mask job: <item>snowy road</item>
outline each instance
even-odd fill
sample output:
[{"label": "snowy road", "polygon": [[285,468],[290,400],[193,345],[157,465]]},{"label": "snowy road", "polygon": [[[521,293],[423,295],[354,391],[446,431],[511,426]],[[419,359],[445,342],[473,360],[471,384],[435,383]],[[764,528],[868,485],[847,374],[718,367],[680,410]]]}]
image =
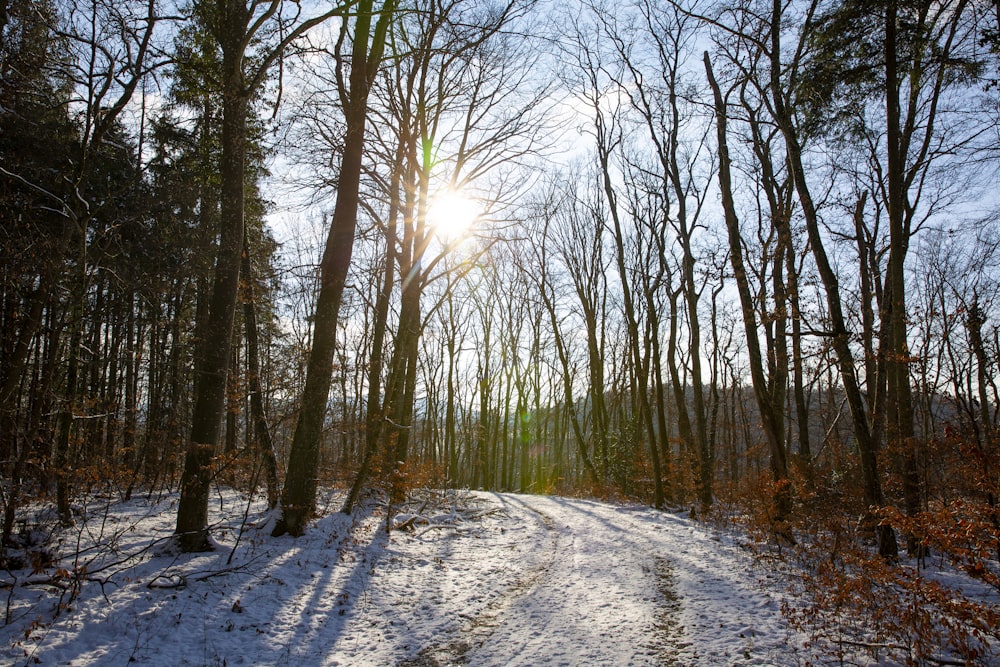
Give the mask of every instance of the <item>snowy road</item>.
[{"label": "snowy road", "polygon": [[510,517],[536,521],[542,560],[507,595],[469,624],[453,642],[424,651],[416,664],[446,664],[463,658],[466,663],[487,666],[548,665],[557,666],[593,665],[664,664],[670,651],[666,644],[665,623],[671,619],[671,590],[663,590],[669,579],[656,574],[664,568],[647,538],[603,507],[545,497],[495,496]]},{"label": "snowy road", "polygon": [[643,508],[628,508],[564,498],[497,494],[490,497],[502,506],[509,521],[525,526],[540,559],[497,599],[470,619],[454,636],[422,648],[417,658],[398,663],[409,667],[457,664],[490,666],[665,665],[793,665],[777,603],[747,576],[752,562],[737,549],[726,548],[709,533],[686,520]]},{"label": "snowy road", "polygon": [[385,534],[380,512],[350,518],[332,511],[341,502],[335,493],[324,502],[329,511],[300,538],[272,538],[266,525],[242,531],[248,500],[230,491],[220,492],[211,514],[220,547],[205,554],[158,554],[150,545],[172,533],[176,496],[154,501],[138,499],[109,507],[86,532],[114,542],[114,570],[103,569],[102,584],[87,583],[70,611],[51,617],[62,590],[33,586],[11,588],[2,663],[78,665],[283,665],[309,667],[571,666],[575,667],[793,665],[804,662],[779,612],[781,586],[729,537],[683,517],[647,508],[551,497],[459,492],[437,493],[413,505],[414,531]]}]

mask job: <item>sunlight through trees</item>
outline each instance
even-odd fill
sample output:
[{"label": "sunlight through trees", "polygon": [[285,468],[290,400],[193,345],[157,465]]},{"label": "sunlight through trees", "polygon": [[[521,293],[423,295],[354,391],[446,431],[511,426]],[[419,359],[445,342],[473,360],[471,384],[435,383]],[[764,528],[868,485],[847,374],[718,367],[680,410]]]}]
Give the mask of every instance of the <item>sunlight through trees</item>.
[{"label": "sunlight through trees", "polygon": [[996,199],[1000,26],[995,4],[957,0],[630,1],[353,0],[333,3],[8,0],[0,13],[0,468],[3,512],[0,564],[28,508],[52,502],[60,524],[71,525],[80,494],[179,491],[174,540],[184,552],[214,548],[208,510],[215,485],[267,490],[276,534],[302,535],[319,514],[319,489],[342,488],[346,513],[371,498],[393,510],[418,486],[593,495],[751,518],[784,544],[832,511],[889,564],[950,543],[937,529],[950,510],[983,530],[986,551],[1000,553],[1000,381],[1000,214]]}]

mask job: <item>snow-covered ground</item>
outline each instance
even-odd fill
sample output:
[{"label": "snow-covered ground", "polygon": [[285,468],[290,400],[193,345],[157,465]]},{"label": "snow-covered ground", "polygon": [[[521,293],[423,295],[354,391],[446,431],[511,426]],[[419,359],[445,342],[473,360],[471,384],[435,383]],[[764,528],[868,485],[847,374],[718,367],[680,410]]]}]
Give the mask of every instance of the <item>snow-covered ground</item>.
[{"label": "snow-covered ground", "polygon": [[0,663],[60,665],[324,665],[426,667],[437,665],[805,665],[804,638],[790,631],[781,614],[782,577],[769,572],[729,536],[681,516],[639,507],[553,497],[461,492],[424,492],[395,521],[411,528],[386,535],[382,509],[350,518],[334,511],[340,500],[333,495],[324,500],[325,513],[302,538],[271,538],[261,505],[233,492],[220,492],[211,505],[217,549],[207,554],[181,555],[164,551],[173,528],[176,497],[90,505],[88,519],[64,537],[63,554],[84,547],[77,561],[60,560],[61,577],[19,569],[5,575],[6,609]]},{"label": "snow-covered ground", "polygon": [[[218,547],[213,553],[190,555],[163,553],[173,526],[176,498],[106,505],[93,504],[84,529],[68,535],[104,548],[84,552],[77,563],[60,562],[70,578],[18,571],[19,585],[10,589],[3,658],[15,664],[298,665],[795,665],[796,638],[790,635],[778,609],[779,586],[769,592],[752,557],[704,527],[679,516],[647,509],[552,497],[457,492],[432,494],[396,520],[413,528],[386,536],[381,512],[353,518],[330,512],[301,538],[271,538],[259,506],[233,493],[221,493],[212,505]],[[71,601],[73,573],[78,573],[79,596]],[[53,620],[59,602],[69,604]]]}]

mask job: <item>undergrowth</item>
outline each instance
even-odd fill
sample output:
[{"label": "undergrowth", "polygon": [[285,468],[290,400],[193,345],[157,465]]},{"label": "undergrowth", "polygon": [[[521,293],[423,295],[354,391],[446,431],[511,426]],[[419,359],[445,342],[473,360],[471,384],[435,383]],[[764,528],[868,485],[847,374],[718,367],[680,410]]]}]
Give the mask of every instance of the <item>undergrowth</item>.
[{"label": "undergrowth", "polygon": [[850,490],[850,472],[846,475],[818,477],[796,489],[797,504],[791,524],[795,545],[776,538],[767,503],[760,500],[771,495],[766,478],[731,495],[729,504],[716,508],[715,519],[738,524],[739,530],[752,538],[747,545],[760,557],[777,562],[788,578],[788,594],[781,608],[791,627],[807,636],[808,653],[822,657],[819,662],[806,664],[939,666],[948,665],[983,667],[1000,664],[1000,564],[996,558],[1000,538],[996,505],[972,494],[937,503],[926,511],[909,517],[891,506],[874,512],[875,519],[893,525],[902,543],[918,544],[911,555],[903,554],[895,561],[878,556],[871,524]]}]

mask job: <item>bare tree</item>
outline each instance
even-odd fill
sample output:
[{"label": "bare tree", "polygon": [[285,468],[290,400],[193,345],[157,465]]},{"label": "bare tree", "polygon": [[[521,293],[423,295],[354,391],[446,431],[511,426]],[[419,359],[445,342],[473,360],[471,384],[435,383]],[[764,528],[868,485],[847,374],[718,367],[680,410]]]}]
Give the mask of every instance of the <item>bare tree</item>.
[{"label": "bare tree", "polygon": [[[570,346],[570,337],[564,332],[571,327],[564,323],[565,315],[560,305],[557,286],[561,267],[552,265],[554,251],[550,249],[552,238],[556,233],[553,227],[558,224],[558,218],[566,213],[562,208],[568,204],[556,189],[551,189],[539,204],[535,213],[538,227],[535,232],[540,238],[540,242],[533,245],[531,258],[518,256],[523,263],[519,265],[520,270],[534,277],[535,287],[547,316],[556,351],[564,409],[573,433],[580,459],[589,478],[594,481],[600,478],[592,459],[592,450],[586,437],[583,423],[577,409],[577,402],[574,395],[575,375]],[[567,222],[571,226],[583,222],[571,217]],[[596,391],[591,377],[591,391]]]},{"label": "bare tree", "polygon": [[369,94],[384,53],[388,31],[396,11],[396,0],[389,0],[375,9],[373,0],[360,0],[352,12],[354,16],[349,78],[345,80],[342,68],[346,66],[340,49],[351,25],[347,19],[343,22],[337,46],[337,81],[346,123],[338,186],[338,195],[320,266],[320,282],[313,322],[313,338],[299,415],[292,444],[281,504],[282,515],[272,532],[276,535],[284,534],[301,535],[314,510],[320,442],[330,388],[339,311],[353,250],[357,222]]},{"label": "bare tree", "polygon": [[[383,195],[399,212],[389,223],[395,272],[399,277],[400,306],[381,411],[385,420],[375,428],[386,447],[386,461],[397,469],[391,475],[393,501],[401,500],[403,472],[415,426],[414,404],[421,337],[430,316],[444,303],[444,295],[428,307],[423,301],[427,289],[441,280],[445,296],[495,240],[477,227],[465,231],[474,237],[463,250],[455,248],[463,239],[451,240],[443,231],[435,229],[434,208],[451,197],[475,197],[481,212],[475,226],[485,225],[491,209],[508,194],[491,192],[487,182],[522,158],[540,125],[540,104],[545,92],[532,91],[529,64],[535,56],[526,49],[524,39],[507,34],[533,5],[521,0],[485,9],[463,2],[440,2],[435,0],[420,6],[419,11],[399,21],[390,34],[395,50],[410,55],[398,61],[376,94],[380,103],[375,111],[392,130],[383,153],[396,155],[388,176],[377,180],[391,189]],[[469,253],[462,263],[448,262],[450,253]],[[352,486],[357,489],[367,473],[365,465]],[[390,290],[396,286],[386,281],[383,288]]]},{"label": "bare tree", "polygon": [[[781,414],[784,409],[784,392],[775,388],[783,388],[786,379],[781,372],[769,379],[765,376],[758,334],[758,324],[743,255],[743,242],[734,199],[727,126],[728,116],[727,101],[715,77],[710,58],[706,51],[704,58],[706,73],[713,92],[716,114],[719,160],[719,180],[730,251],[729,255],[740,299],[743,322],[746,334],[748,359],[757,407],[760,412],[770,454],[771,468],[775,486],[775,512],[772,518],[774,532],[790,540],[792,535],[785,524],[791,511],[791,501],[787,457],[783,435],[784,426]],[[776,271],[782,264],[780,256],[775,262]]]},{"label": "bare tree", "polygon": [[324,12],[302,19],[300,6],[278,0],[247,5],[244,0],[221,0],[216,4],[205,2],[194,5],[202,20],[206,21],[222,53],[221,89],[223,102],[221,178],[221,203],[218,252],[205,329],[196,360],[195,404],[192,416],[191,434],[186,452],[176,530],[179,544],[185,552],[210,549],[207,519],[209,489],[213,472],[212,462],[225,406],[225,393],[239,283],[244,227],[246,149],[249,105],[266,81],[271,68],[290,45],[311,29],[332,17],[344,13],[347,6],[339,4]]}]

